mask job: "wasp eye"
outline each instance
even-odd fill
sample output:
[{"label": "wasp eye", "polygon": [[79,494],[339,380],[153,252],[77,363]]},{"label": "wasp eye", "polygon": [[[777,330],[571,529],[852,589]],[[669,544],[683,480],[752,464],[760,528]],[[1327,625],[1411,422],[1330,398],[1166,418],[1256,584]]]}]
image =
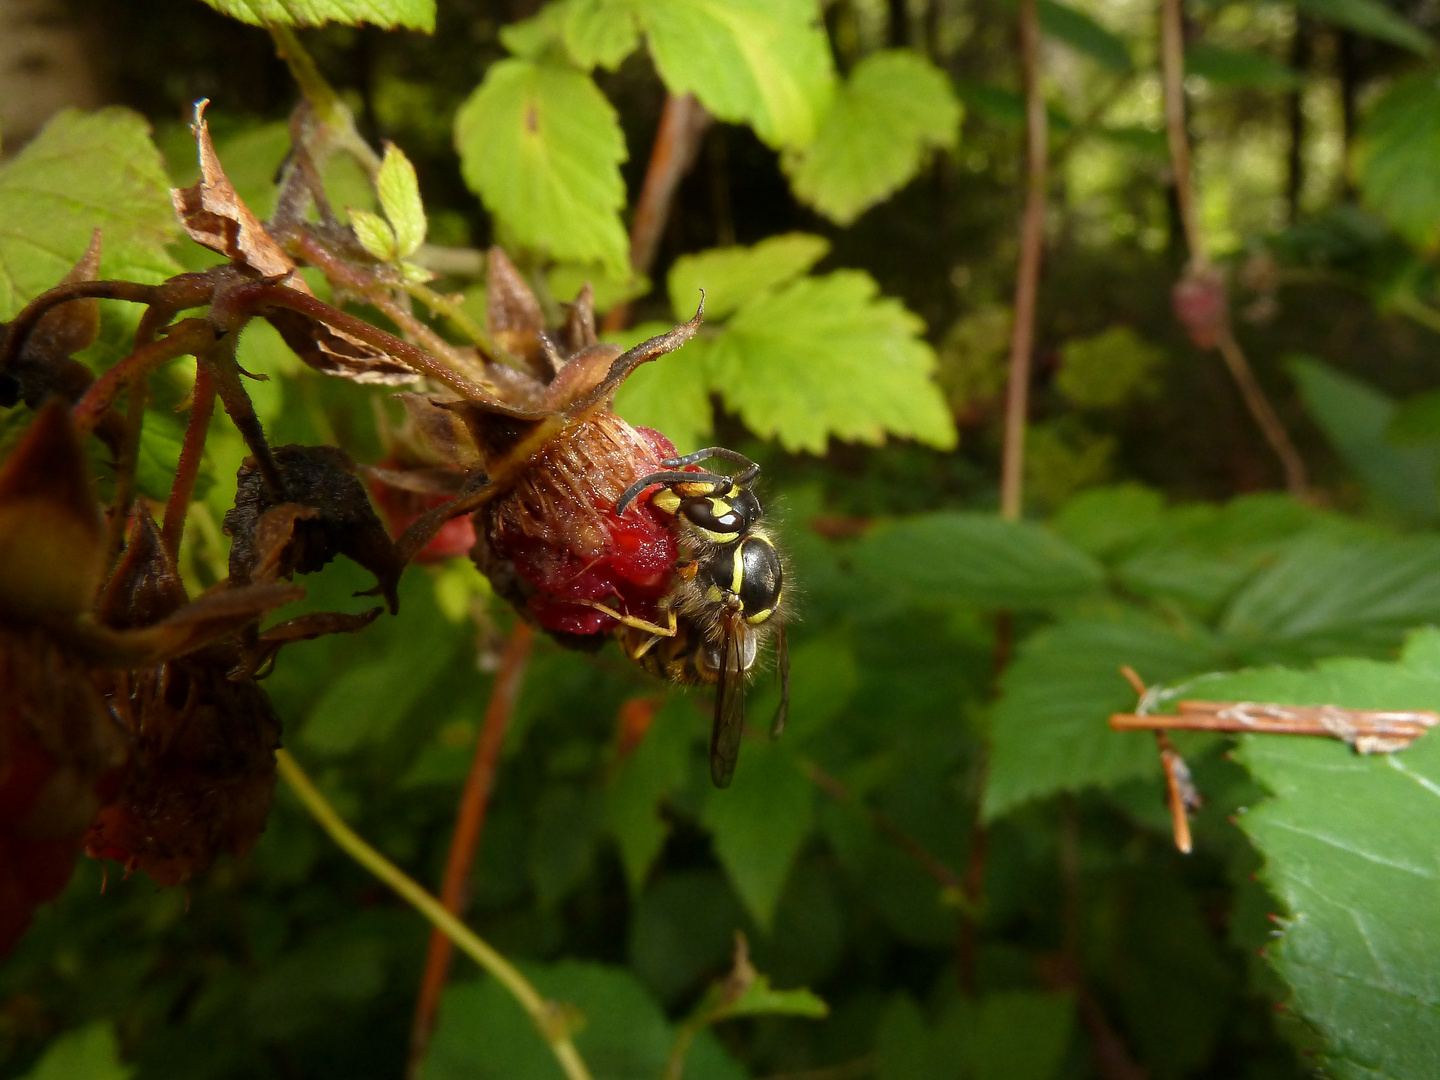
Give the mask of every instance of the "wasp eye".
[{"label": "wasp eye", "polygon": [[730,534],[743,532],[749,523],[744,516],[729,500],[716,497],[699,497],[685,500],[680,511],[691,523],[708,532]]}]

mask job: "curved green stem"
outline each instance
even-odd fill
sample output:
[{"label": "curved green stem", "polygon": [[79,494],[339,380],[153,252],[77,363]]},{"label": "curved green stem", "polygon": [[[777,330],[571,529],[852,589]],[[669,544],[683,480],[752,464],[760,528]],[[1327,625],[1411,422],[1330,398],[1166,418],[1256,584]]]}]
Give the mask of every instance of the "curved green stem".
[{"label": "curved green stem", "polygon": [[436,899],[353,831],[322,795],[288,751],[281,749],[275,754],[279,772],[318,823],[341,848],[378,879],[384,882],[506,988],[525,1010],[551,1048],[568,1080],[592,1080],[589,1072],[573,1044],[561,1011],[542,997],[531,983],[506,959],[461,922]]}]

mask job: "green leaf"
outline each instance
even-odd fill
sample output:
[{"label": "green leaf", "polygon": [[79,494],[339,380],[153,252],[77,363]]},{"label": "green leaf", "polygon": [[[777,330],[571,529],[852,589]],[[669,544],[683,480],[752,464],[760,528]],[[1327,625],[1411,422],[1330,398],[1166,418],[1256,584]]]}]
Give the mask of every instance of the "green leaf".
[{"label": "green leaf", "polygon": [[742,307],[803,275],[828,253],[831,244],[823,237],[794,232],[770,237],[751,247],[737,246],[712,249],[677,259],[669,272],[667,283],[673,313],[677,319],[688,319],[693,315],[703,289],[706,321],[722,320]]},{"label": "green leaf", "polygon": [[1187,48],[1185,55],[1185,69],[1187,74],[1201,76],[1218,88],[1247,87],[1272,90],[1289,90],[1300,86],[1303,80],[1299,73],[1272,58],[1257,52],[1198,43]]},{"label": "green leaf", "polygon": [[825,1002],[807,989],[776,990],[770,984],[769,977],[758,973],[735,1000],[725,1003],[715,1017],[716,1021],[746,1016],[769,1015],[781,1015],[820,1019],[828,1016],[829,1008]]},{"label": "green leaf", "polygon": [[768,933],[773,921],[776,905],[794,859],[811,826],[815,790],[783,745],[746,741],[731,788],[709,790],[700,818],[711,832],[717,856],[757,924]]},{"label": "green leaf", "polygon": [[638,747],[615,774],[606,793],[605,825],[618,844],[632,897],[640,894],[651,866],[671,829],[661,814],[661,804],[668,794],[686,780],[692,749],[695,716],[694,703],[685,695],[675,694],[656,715]]},{"label": "green leaf", "polygon": [[869,207],[885,199],[916,175],[930,150],[956,146],[962,110],[945,74],[918,54],[907,50],[885,50],[867,56],[851,73],[825,114],[814,142],[803,150],[786,156],[785,165],[797,197],[841,225],[850,223]]},{"label": "green leaf", "polygon": [[564,5],[562,28],[564,44],[569,55],[580,66],[587,69],[597,66],[613,71],[638,46],[639,34],[634,12],[627,0],[568,0]]},{"label": "green leaf", "polygon": [[1156,370],[1164,363],[1165,353],[1141,337],[1130,326],[1116,325],[1090,337],[1069,339],[1061,348],[1061,367],[1055,381],[1056,388],[1073,404],[1082,408],[1111,408],[1121,406],[1137,398],[1153,396],[1156,390]]},{"label": "green leaf", "polygon": [[1364,202],[1414,245],[1430,248],[1440,241],[1440,77],[1430,72],[1399,80],[1377,101],[1363,123],[1355,154],[1355,169]]},{"label": "green leaf", "polygon": [[887,591],[901,589],[916,602],[969,603],[1012,608],[1041,607],[1096,591],[1103,583],[1103,569],[1092,559],[1048,531],[1028,522],[1009,522],[992,514],[941,512],[898,520],[870,531],[851,552],[855,567],[878,588]]},{"label": "green leaf", "polygon": [[[522,971],[544,996],[560,1005],[577,1008],[584,1018],[574,1034],[575,1046],[596,1080],[621,1080],[661,1076],[672,1042],[672,1032],[658,1006],[630,971],[588,962],[564,961],[551,965],[522,965]],[[452,983],[445,992],[434,1037],[420,1074],[422,1080],[559,1080],[563,1075],[552,1053],[529,1018],[504,988],[491,978]]]},{"label": "green leaf", "polygon": [[936,363],[933,351],[921,336],[924,324],[897,301],[878,297],[876,283],[862,271],[839,271],[820,278],[803,278],[775,293],[756,299],[737,312],[716,340],[710,359],[712,383],[752,430],[765,437],[776,437],[787,450],[822,453],[829,436],[879,445],[887,432],[947,450],[956,444],[955,426],[932,375]]},{"label": "green leaf", "polygon": [[[709,340],[696,337],[673,353],[635,370],[617,391],[614,411],[633,425],[650,427],[663,432],[682,454],[700,448],[713,428],[713,408],[710,395]],[[674,328],[668,324],[651,322],[640,324],[621,334],[606,335],[606,339],[629,347]]]},{"label": "green leaf", "polygon": [[1394,648],[1405,631],[1440,619],[1440,537],[1428,535],[1401,539],[1315,535],[1301,539],[1271,567],[1250,581],[1231,604],[1220,627],[1249,660],[1303,659],[1341,652],[1379,652]]},{"label": "green leaf", "polygon": [[1361,34],[1379,39],[1423,55],[1429,55],[1434,45],[1428,36],[1379,0],[1296,0],[1296,6],[1299,10],[1322,20],[1346,27]]},{"label": "green leaf", "polygon": [[876,1035],[879,1080],[947,1080],[959,1074],[956,1063],[967,1060],[973,1034],[972,1019],[963,1005],[951,1008],[932,1029],[912,999],[900,993],[894,997],[882,1015]]},{"label": "green leaf", "polygon": [[51,1043],[35,1066],[21,1080],[128,1080],[134,1070],[121,1061],[118,1042],[112,1024],[106,1020],[64,1033]]},{"label": "green leaf", "polygon": [[361,245],[368,254],[383,262],[393,262],[397,257],[397,237],[391,225],[381,216],[372,212],[356,208],[348,208],[352,226]]},{"label": "green leaf", "polygon": [[0,168],[0,320],[10,319],[26,302],[57,283],[83,255],[97,226],[104,231],[100,277],[157,282],[179,270],[164,247],[179,236],[162,159],[152,142],[146,120],[122,108],[107,108],[91,114],[66,109],[53,117],[40,134]]},{"label": "green leaf", "polygon": [[543,789],[535,809],[535,823],[529,854],[529,871],[542,909],[551,910],[572,891],[589,872],[604,818],[601,793],[569,783],[554,782]]},{"label": "green leaf", "polygon": [[392,143],[387,143],[382,163],[375,182],[381,206],[394,231],[395,245],[400,258],[407,258],[419,248],[426,236],[427,222],[414,167],[402,151]]},{"label": "green leaf", "polygon": [[[621,276],[612,275],[604,264],[598,263],[585,264],[571,262],[556,264],[546,271],[546,281],[551,293],[557,300],[568,301],[574,298],[585,284],[591,285],[596,313],[603,313],[621,303],[636,299],[649,293],[652,284],[647,277],[631,273]],[[630,344],[637,344],[645,338],[637,338]],[[673,329],[666,324],[664,330]],[[478,309],[483,313],[482,303]]]},{"label": "green leaf", "polygon": [[772,147],[803,147],[813,141],[833,89],[834,73],[828,39],[820,23],[818,4],[811,0],[630,0],[645,32],[652,57],[668,90],[675,95],[691,93],[720,120],[750,124],[762,141]]},{"label": "green leaf", "polygon": [[1428,521],[1440,514],[1440,502],[1437,498],[1437,480],[1440,476],[1440,454],[1434,446],[1404,448],[1393,444],[1386,436],[1397,411],[1395,401],[1366,384],[1341,373],[1311,358],[1292,358],[1287,365],[1308,408],[1344,460],[1376,497],[1412,520]]},{"label": "green leaf", "polygon": [[249,24],[263,26],[274,24],[296,26],[319,26],[332,23],[356,26],[366,23],[384,28],[404,28],[433,33],[435,24],[436,0],[205,0],[213,9]]},{"label": "green leaf", "polygon": [[1050,0],[1039,0],[1038,11],[1043,32],[1063,42],[1114,72],[1125,74],[1130,72],[1134,65],[1128,47],[1123,39],[1097,22],[1092,16],[1073,7]]},{"label": "green leaf", "polygon": [[1049,1080],[1059,1075],[1070,1042],[1074,1011],[1073,1001],[1066,995],[1016,991],[989,994],[982,1000],[975,1023],[973,1054],[975,1080]]},{"label": "green leaf", "polygon": [[590,78],[570,67],[511,58],[490,66],[483,83],[463,104],[456,117],[455,137],[465,181],[519,244],[540,250],[555,258],[602,262],[616,275],[628,275],[628,239],[619,216],[625,202],[625,187],[618,168],[627,155],[616,112]]},{"label": "green leaf", "polygon": [[991,716],[991,759],[982,806],[983,817],[991,821],[1028,801],[1093,786],[1109,787],[1128,779],[1156,774],[1160,765],[1153,740],[1147,733],[1115,733],[1108,728],[1109,714],[1133,710],[1136,695],[1117,671],[1122,664],[1131,665],[1149,684],[1212,668],[1217,656],[1214,646],[1199,636],[1182,637],[1160,625],[1141,621],[1075,620],[1028,637],[1001,679],[1001,693]]},{"label": "green leaf", "polygon": [[[1412,1080],[1432,1076],[1440,1048],[1440,925],[1426,914],[1440,907],[1440,855],[1433,840],[1440,828],[1440,740],[1432,733],[1396,755],[1359,756],[1338,741],[1303,737],[1245,736],[1236,756],[1274,796],[1242,814],[1238,822],[1266,860],[1261,877],[1289,912],[1266,956],[1294,993],[1288,1007],[1319,1030],[1328,1043],[1320,1057],[1327,1074],[1338,1078]],[[1241,673],[1205,685],[1206,697],[1376,709],[1440,709],[1440,633],[1430,629],[1412,637],[1398,665],[1351,659],[1326,661],[1310,672],[1274,670]]]},{"label": "green leaf", "polygon": [[1430,391],[1407,398],[1395,403],[1395,410],[1386,429],[1386,437],[1397,446],[1408,447],[1440,443],[1440,391]]}]

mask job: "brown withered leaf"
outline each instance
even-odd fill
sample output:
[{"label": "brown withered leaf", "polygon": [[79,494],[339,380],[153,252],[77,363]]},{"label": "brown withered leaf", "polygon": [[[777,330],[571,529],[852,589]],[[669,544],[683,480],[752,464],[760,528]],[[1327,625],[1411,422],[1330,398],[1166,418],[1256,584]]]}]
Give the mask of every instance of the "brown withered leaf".
[{"label": "brown withered leaf", "polygon": [[101,592],[95,608],[96,619],[109,627],[123,630],[150,626],[162,621],[188,603],[188,596],[174,564],[164,546],[147,503],[142,499],[137,505],[135,521],[122,556]]},{"label": "brown withered leaf", "polygon": [[88,473],[81,445],[66,406],[54,398],[42,410],[0,469],[0,621],[27,620],[38,617],[73,616],[89,610],[103,573],[104,535],[99,506]]},{"label": "brown withered leaf", "polygon": [[[0,406],[11,407],[20,401],[36,409],[52,392],[72,405],[81,398],[95,378],[87,366],[72,358],[72,354],[89,346],[95,339],[99,326],[99,301],[94,298],[81,298],[53,307],[33,326],[23,346],[0,375]],[[101,230],[97,228],[84,255],[58,284],[62,285],[96,279],[101,255]],[[4,344],[7,329],[0,325],[0,347]]]},{"label": "brown withered leaf", "polygon": [[[310,296],[314,293],[296,272],[297,263],[285,252],[241,198],[228,179],[213,146],[204,113],[208,101],[197,102],[192,130],[196,138],[202,177],[191,187],[171,190],[172,202],[182,225],[191,239],[266,277],[285,277],[284,286]],[[370,345],[297,312],[277,311],[267,317],[301,359],[317,371],[363,383],[400,385],[416,381],[420,376],[409,366]]]},{"label": "brown withered leaf", "polygon": [[[341,553],[373,572],[392,612],[398,607],[397,584],[403,566],[395,546],[375,512],[347,454],[337,447],[288,445],[273,451],[285,485],[285,499],[277,499],[268,489],[253,458],[247,458],[238,473],[236,502],[224,519],[224,531],[234,538],[229,565],[232,582],[251,583],[257,573],[288,578],[294,574],[316,572]],[[292,509],[284,504],[295,504],[313,514]],[[284,506],[280,516],[269,515]]]}]

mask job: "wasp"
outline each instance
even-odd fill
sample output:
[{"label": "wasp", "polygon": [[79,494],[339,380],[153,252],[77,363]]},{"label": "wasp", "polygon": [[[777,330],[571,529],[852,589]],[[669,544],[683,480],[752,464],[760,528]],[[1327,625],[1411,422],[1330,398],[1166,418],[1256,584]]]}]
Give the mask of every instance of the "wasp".
[{"label": "wasp", "polygon": [[[665,628],[629,622],[620,634],[622,646],[631,659],[653,673],[681,684],[717,686],[710,750],[712,781],[721,788],[728,785],[733,775],[744,725],[744,686],[766,638],[773,634],[781,698],[772,727],[772,737],[782,734],[788,713],[789,663],[784,622],[784,567],[779,551],[762,523],[763,508],[749,485],[759,476],[759,465],[724,447],[709,447],[684,456],[661,460],[662,470],[643,476],[625,490],[615,507],[620,517],[645,490],[660,484],[647,503],[673,518],[680,530],[683,552],[675,567],[676,587],[662,602],[669,622]],[[692,470],[698,462],[719,458],[741,465],[744,470],[735,476]]]},{"label": "wasp", "polygon": [[[720,446],[677,457],[673,444],[659,431],[630,425],[612,411],[613,393],[635,367],[679,348],[699,327],[704,305],[691,322],[626,351],[597,341],[590,290],[582,289],[560,330],[547,332],[535,297],[498,248],[491,252],[487,320],[492,338],[522,363],[515,369],[491,371],[493,391],[465,396],[401,395],[413,427],[438,459],[467,477],[459,497],[415,520],[399,543],[404,554],[415,555],[449,517],[472,512],[476,540],[470,557],[517,612],[568,647],[597,648],[612,635],[637,665],[672,682],[717,687],[710,770],[717,787],[731,782],[744,723],[744,685],[763,645],[774,637],[783,695],[774,733],[783,729],[788,701],[788,664],[783,625],[784,567],[752,488],[759,466]],[[725,460],[742,467],[734,476],[702,470],[699,462]]]}]

